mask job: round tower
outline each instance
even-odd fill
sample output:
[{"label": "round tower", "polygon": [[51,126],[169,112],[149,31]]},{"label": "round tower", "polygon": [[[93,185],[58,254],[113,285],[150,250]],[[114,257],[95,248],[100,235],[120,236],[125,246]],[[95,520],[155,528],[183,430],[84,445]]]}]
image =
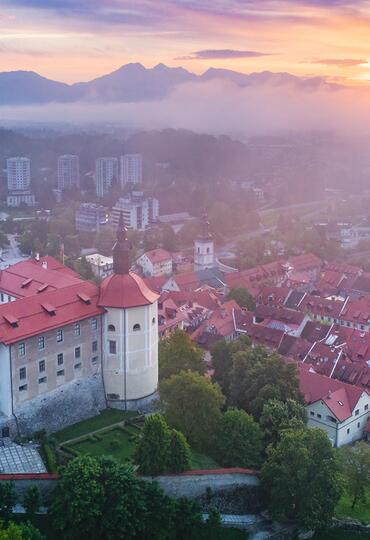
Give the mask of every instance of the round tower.
[{"label": "round tower", "polygon": [[158,385],[158,294],[152,291],[137,274],[129,271],[130,265],[130,253],[131,245],[127,237],[127,232],[124,226],[123,217],[121,212],[117,233],[117,240],[113,248],[113,274],[104,279],[100,286],[99,306],[106,308],[102,319],[103,365],[103,374],[106,396],[109,406],[122,409],[133,410],[142,408],[154,398]]},{"label": "round tower", "polygon": [[202,270],[214,267],[214,242],[213,237],[210,231],[210,224],[208,218],[205,213],[202,219],[202,225],[201,232],[196,238],[194,242],[194,271]]}]

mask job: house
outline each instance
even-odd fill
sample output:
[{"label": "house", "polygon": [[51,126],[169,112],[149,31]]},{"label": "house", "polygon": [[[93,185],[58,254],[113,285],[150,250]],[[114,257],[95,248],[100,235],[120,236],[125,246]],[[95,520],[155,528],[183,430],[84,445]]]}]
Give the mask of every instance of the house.
[{"label": "house", "polygon": [[342,310],[345,304],[342,300],[333,300],[311,295],[305,295],[299,305],[298,309],[309,314],[310,318],[316,321],[318,321],[324,324],[329,324],[338,323],[340,319]]},{"label": "house", "polygon": [[279,287],[271,285],[263,285],[260,290],[256,298],[256,305],[267,305],[276,307],[284,305],[291,291],[288,287],[283,286]]},{"label": "house", "polygon": [[326,431],[333,446],[340,447],[346,444],[350,444],[365,437],[366,428],[370,417],[370,393],[362,388],[341,382],[316,373],[311,369],[302,366],[298,368],[299,386],[305,400],[309,426],[322,429]]},{"label": "house", "polygon": [[156,277],[163,276],[171,276],[173,269],[172,256],[169,252],[161,248],[159,248],[146,252],[138,258],[136,262],[141,268],[144,276]]},{"label": "house", "polygon": [[282,306],[276,307],[265,305],[258,305],[254,312],[254,323],[268,327],[282,330],[286,333],[296,337],[300,336],[306,323],[309,319],[307,315],[299,311],[288,309]]},{"label": "house", "polygon": [[340,324],[348,327],[357,329],[368,332],[370,331],[370,296],[363,296],[356,299],[352,299],[348,298],[345,303],[340,313]]},{"label": "house", "polygon": [[107,257],[98,253],[94,253],[85,257],[87,262],[90,264],[93,274],[100,279],[102,279],[108,276],[113,273],[113,257]]},{"label": "house", "polygon": [[221,339],[225,339],[227,341],[231,341],[237,337],[235,326],[235,313],[242,310],[234,300],[230,300],[217,308],[209,319],[204,321],[191,335],[191,338],[200,346],[208,350],[210,349],[213,344]]}]

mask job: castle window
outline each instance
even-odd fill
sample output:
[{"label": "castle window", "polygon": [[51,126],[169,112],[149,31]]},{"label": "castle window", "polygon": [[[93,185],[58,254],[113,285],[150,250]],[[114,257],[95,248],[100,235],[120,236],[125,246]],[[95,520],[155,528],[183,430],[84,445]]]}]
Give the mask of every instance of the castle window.
[{"label": "castle window", "polygon": [[78,370],[81,369],[82,364],[81,363],[77,363],[74,365],[74,369]]},{"label": "castle window", "polygon": [[98,319],[95,318],[91,319],[91,330],[93,330],[93,331],[97,330],[98,322],[97,324],[97,320]]},{"label": "castle window", "polygon": [[210,248],[208,246],[207,250],[207,254],[211,253],[210,252]]},{"label": "castle window", "polygon": [[156,322],[156,318],[154,316],[152,319],[152,324],[153,326]]},{"label": "castle window", "polygon": [[56,339],[57,343],[59,343],[63,342],[64,338],[64,335],[63,330],[59,329],[58,331],[57,329],[57,335]]},{"label": "castle window", "polygon": [[39,336],[38,339],[38,350],[44,350],[45,348],[45,337],[43,336]]},{"label": "castle window", "polygon": [[38,381],[39,384],[42,384],[47,382],[47,377],[45,376],[46,377],[39,378]]},{"label": "castle window", "polygon": [[19,391],[22,392],[27,391],[28,387],[28,385],[26,384],[19,386]]},{"label": "castle window", "polygon": [[59,353],[57,356],[57,364],[58,366],[63,365],[64,361],[64,357],[63,353]]},{"label": "castle window", "polygon": [[117,350],[116,345],[116,341],[110,340],[109,341],[109,353],[112,354],[116,354]]},{"label": "castle window", "polygon": [[46,365],[45,360],[41,360],[40,362],[39,360],[39,372],[41,373],[45,371],[46,367]]},{"label": "castle window", "polygon": [[26,379],[26,367],[23,367],[19,369],[19,376],[20,380],[22,380]]},{"label": "castle window", "polygon": [[81,357],[81,349],[80,347],[76,347],[75,350],[75,354],[74,352],[75,359],[77,359]]},{"label": "castle window", "polygon": [[64,369],[57,371],[57,376],[60,377],[65,375],[65,373]]},{"label": "castle window", "polygon": [[109,324],[108,327],[108,331],[111,332],[115,332],[115,330],[116,330],[114,325],[113,324]]},{"label": "castle window", "polygon": [[26,352],[26,347],[25,343],[20,343],[18,346],[18,356],[25,356]]},{"label": "castle window", "polygon": [[94,366],[95,365],[98,363],[98,356],[94,356],[91,360],[91,362]]},{"label": "castle window", "polygon": [[142,330],[141,329],[141,328],[140,324],[136,323],[133,327],[133,330],[134,332]]},{"label": "castle window", "polygon": [[74,335],[76,336],[80,336],[81,334],[81,327],[79,323],[76,323],[74,326]]},{"label": "castle window", "polygon": [[98,348],[98,343],[97,341],[93,341],[92,344],[92,352],[97,352]]}]

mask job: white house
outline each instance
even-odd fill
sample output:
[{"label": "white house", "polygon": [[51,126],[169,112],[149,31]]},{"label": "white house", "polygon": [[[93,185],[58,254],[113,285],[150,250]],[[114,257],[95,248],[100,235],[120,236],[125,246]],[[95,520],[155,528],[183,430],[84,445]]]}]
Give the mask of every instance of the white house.
[{"label": "white house", "polygon": [[148,277],[169,276],[173,273],[173,266],[172,257],[170,253],[164,249],[160,248],[146,252],[138,258],[137,263],[142,269],[144,275]]},{"label": "white house", "polygon": [[98,253],[94,253],[85,257],[87,262],[89,263],[93,272],[94,276],[102,279],[112,274],[113,272],[113,257],[107,257]]}]

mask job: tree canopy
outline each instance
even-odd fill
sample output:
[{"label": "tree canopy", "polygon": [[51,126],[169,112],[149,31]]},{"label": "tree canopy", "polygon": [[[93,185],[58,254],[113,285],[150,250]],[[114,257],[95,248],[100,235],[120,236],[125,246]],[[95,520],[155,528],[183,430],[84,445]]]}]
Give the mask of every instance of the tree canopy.
[{"label": "tree canopy", "polygon": [[367,490],[370,490],[370,448],[368,444],[362,441],[353,446],[345,446],[340,449],[340,456],[342,465],[342,469],[345,481],[346,490],[352,497],[352,507],[353,509],[358,502],[366,502]]},{"label": "tree canopy", "polygon": [[254,298],[248,290],[244,288],[240,287],[238,288],[232,288],[228,296],[228,300],[234,299],[240,307],[248,309],[250,311],[255,311],[256,303]]},{"label": "tree canopy", "polygon": [[307,415],[305,407],[301,404],[294,400],[289,399],[285,402],[280,401],[275,399],[271,399],[266,402],[263,407],[261,416],[259,421],[260,425],[264,432],[264,441],[266,446],[269,444],[276,444],[279,440],[282,432],[287,429],[301,429],[305,427],[307,420]]},{"label": "tree canopy", "polygon": [[159,348],[159,379],[165,379],[184,370],[188,370],[197,372],[201,374],[205,374],[206,366],[203,359],[204,353],[194,342],[187,333],[181,330],[177,330],[169,337],[160,341]]}]

